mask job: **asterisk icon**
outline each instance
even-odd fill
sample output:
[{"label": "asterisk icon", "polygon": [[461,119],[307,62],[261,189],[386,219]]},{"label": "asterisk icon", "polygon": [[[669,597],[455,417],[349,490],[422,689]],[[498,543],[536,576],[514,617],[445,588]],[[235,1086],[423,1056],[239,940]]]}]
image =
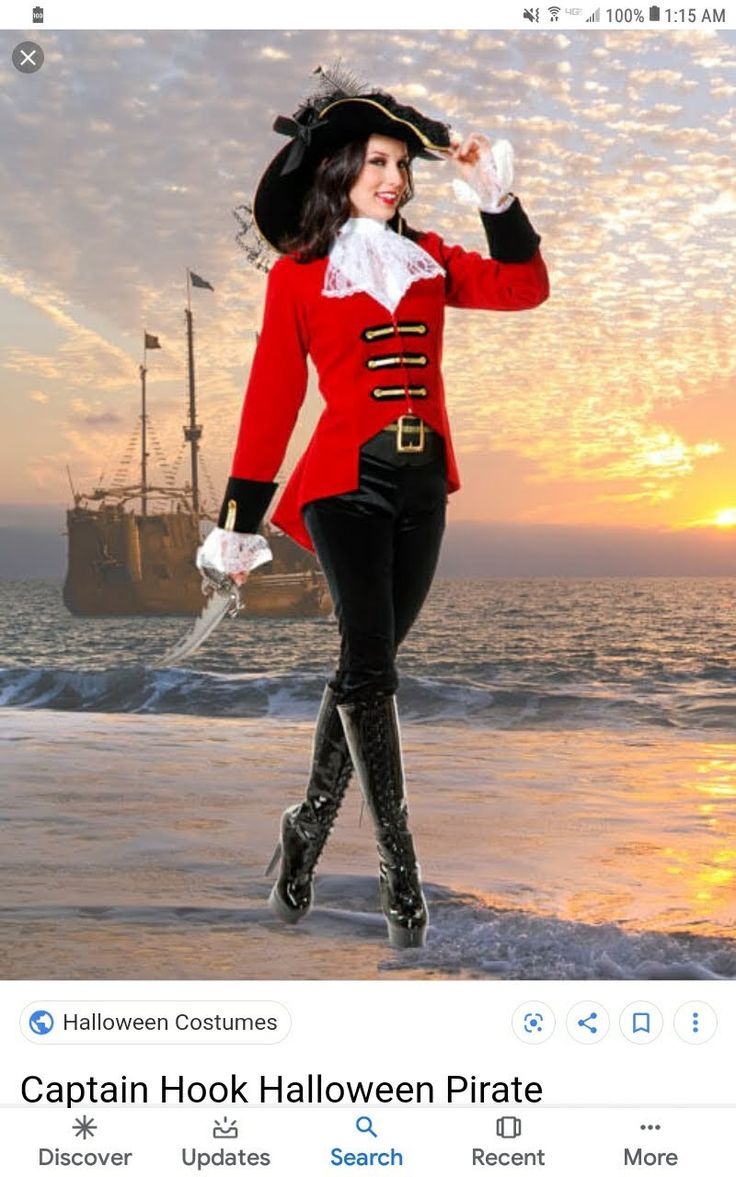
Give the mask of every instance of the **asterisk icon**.
[{"label": "asterisk icon", "polygon": [[75,1135],[84,1139],[93,1136],[97,1128],[93,1119],[86,1116],[82,1116],[75,1121],[73,1126]]}]

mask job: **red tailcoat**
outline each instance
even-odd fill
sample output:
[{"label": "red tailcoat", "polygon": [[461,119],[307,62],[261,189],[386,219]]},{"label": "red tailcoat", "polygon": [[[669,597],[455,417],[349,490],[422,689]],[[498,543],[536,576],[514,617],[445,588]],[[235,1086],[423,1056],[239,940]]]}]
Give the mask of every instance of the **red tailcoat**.
[{"label": "red tailcoat", "polygon": [[300,514],[303,506],[311,500],[355,490],[359,483],[359,446],[405,412],[418,416],[445,437],[449,493],[460,486],[447,415],[441,370],[444,306],[509,311],[533,308],[548,298],[547,270],[538,249],[527,262],[504,262],[446,245],[436,233],[424,233],[416,241],[444,268],[445,276],[419,280],[408,288],[393,314],[367,294],[361,293],[338,299],[322,295],[327,258],[301,264],[292,257],[280,257],[269,273],[263,322],[247,387],[231,477],[271,483],[280,467],[307,388],[307,355],[314,362],[325,406],[312,437],[277,503],[272,522],[309,550],[314,550]]}]

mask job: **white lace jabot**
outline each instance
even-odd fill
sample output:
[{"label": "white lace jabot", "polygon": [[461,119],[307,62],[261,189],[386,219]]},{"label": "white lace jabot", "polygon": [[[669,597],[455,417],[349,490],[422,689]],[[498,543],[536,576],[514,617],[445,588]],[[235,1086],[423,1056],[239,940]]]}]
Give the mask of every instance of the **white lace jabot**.
[{"label": "white lace jabot", "polygon": [[429,254],[414,242],[389,229],[386,222],[368,217],[352,217],[342,226],[331,248],[322,292],[326,297],[341,298],[360,292],[367,293],[392,313],[409,287],[416,281],[444,275],[444,270]]}]

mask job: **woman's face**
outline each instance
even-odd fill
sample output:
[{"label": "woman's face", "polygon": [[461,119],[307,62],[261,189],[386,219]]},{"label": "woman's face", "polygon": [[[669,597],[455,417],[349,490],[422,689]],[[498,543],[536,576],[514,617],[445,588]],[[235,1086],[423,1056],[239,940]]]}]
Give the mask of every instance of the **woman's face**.
[{"label": "woman's face", "polygon": [[368,140],[362,169],[349,193],[352,216],[373,218],[387,221],[392,218],[408,185],[409,179],[408,171],[410,159],[407,145],[399,140],[374,133]]}]

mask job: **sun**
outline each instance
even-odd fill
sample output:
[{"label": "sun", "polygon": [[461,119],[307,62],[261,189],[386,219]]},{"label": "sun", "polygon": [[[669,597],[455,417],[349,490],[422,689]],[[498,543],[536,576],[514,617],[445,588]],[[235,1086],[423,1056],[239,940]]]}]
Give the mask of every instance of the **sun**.
[{"label": "sun", "polygon": [[714,519],[714,525],[725,528],[732,527],[736,527],[736,508],[729,508],[718,511]]}]

